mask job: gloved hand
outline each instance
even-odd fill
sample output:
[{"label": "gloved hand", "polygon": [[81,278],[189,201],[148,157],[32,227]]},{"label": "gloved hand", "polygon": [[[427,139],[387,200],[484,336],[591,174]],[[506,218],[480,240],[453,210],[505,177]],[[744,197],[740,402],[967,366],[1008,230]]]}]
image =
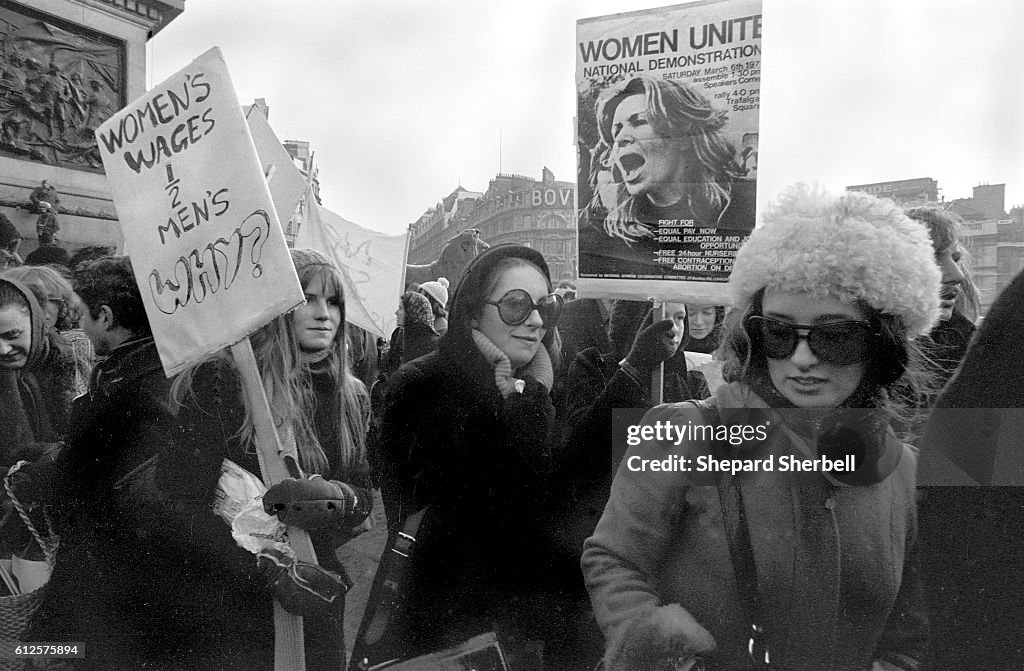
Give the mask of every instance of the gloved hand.
[{"label": "gloved hand", "polygon": [[288,478],[270,487],[263,497],[264,511],[270,515],[276,515],[282,523],[311,531],[319,531],[335,529],[348,529],[362,522],[369,514],[372,508],[372,499],[368,496],[360,496],[354,488],[342,482],[325,480],[317,474],[305,479]]},{"label": "gloved hand", "polygon": [[304,617],[313,617],[322,616],[332,612],[341,613],[343,607],[345,594],[349,587],[336,575],[314,564],[295,560],[275,550],[269,549],[261,552],[258,556],[259,569],[264,577],[268,588],[285,610],[292,614]]},{"label": "gloved hand", "polygon": [[660,363],[671,357],[678,347],[680,340],[679,334],[675,331],[674,322],[670,319],[664,319],[639,331],[626,358],[627,363],[634,367],[640,374],[648,374]]}]

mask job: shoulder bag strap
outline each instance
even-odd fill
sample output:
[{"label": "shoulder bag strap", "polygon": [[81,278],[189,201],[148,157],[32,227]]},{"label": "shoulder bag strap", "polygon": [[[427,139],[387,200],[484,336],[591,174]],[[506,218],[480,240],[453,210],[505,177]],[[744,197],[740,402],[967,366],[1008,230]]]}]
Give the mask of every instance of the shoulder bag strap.
[{"label": "shoulder bag strap", "polygon": [[420,526],[429,506],[409,516],[382,559],[372,586],[368,606],[355,642],[352,658],[352,671],[360,671],[371,668],[371,661],[367,656],[382,640],[389,627],[392,616],[399,606],[409,565],[412,559]]},{"label": "shoulder bag strap", "polygon": [[[761,671],[772,671],[765,627],[765,611],[758,585],[757,572],[741,488],[729,478],[718,486],[718,491],[731,560],[745,616],[751,627],[748,643],[748,653],[755,668]],[[720,411],[711,401],[692,401],[701,411],[706,422],[714,426],[721,423]]]}]

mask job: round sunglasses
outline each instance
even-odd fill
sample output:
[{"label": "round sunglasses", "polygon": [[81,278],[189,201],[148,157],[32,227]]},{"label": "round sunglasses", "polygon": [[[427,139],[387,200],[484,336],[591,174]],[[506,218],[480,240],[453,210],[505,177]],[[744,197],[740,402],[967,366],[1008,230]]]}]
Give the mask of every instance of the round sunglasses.
[{"label": "round sunglasses", "polygon": [[535,309],[539,312],[544,328],[554,328],[559,322],[564,305],[563,299],[558,294],[550,294],[541,298],[539,302],[535,303],[529,293],[522,289],[511,289],[496,301],[484,301],[488,305],[493,305],[497,307],[499,316],[504,323],[511,326],[519,325],[526,321]]},{"label": "round sunglasses", "polygon": [[787,359],[794,353],[800,341],[806,341],[812,353],[823,362],[838,365],[851,365],[865,360],[877,334],[866,321],[851,320],[812,325],[796,324],[764,316],[751,316],[746,319],[748,334],[759,334],[766,358],[775,359]]}]

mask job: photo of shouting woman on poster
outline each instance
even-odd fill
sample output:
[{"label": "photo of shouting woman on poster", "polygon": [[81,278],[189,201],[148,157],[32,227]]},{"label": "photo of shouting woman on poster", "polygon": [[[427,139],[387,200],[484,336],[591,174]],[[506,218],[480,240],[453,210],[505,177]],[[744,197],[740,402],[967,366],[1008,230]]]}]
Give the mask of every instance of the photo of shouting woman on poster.
[{"label": "photo of shouting woman on poster", "polygon": [[672,264],[659,259],[659,250],[677,248],[686,242],[682,236],[696,234],[699,229],[714,229],[714,234],[747,235],[754,227],[756,181],[746,178],[747,171],[738,163],[736,148],[722,133],[728,119],[725,111],[717,108],[694,86],[675,79],[659,79],[642,74],[601,93],[595,105],[599,139],[591,154],[590,179],[593,196],[583,209],[580,224],[580,265],[582,276],[663,276],[671,274]]}]

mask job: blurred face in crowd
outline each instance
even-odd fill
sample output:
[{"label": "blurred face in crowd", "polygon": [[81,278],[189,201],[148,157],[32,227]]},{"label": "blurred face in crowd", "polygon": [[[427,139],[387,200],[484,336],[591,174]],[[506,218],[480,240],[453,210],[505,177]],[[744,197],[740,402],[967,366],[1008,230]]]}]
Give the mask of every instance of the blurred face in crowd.
[{"label": "blurred face in crowd", "polygon": [[[767,367],[772,384],[784,397],[800,408],[836,408],[855,391],[864,375],[865,365],[863,361],[847,365],[839,365],[822,360],[811,348],[806,339],[800,339],[789,357],[778,359],[767,357]],[[818,298],[802,293],[785,292],[769,289],[765,293],[762,305],[762,315],[785,323],[815,326],[846,321],[864,321],[865,317],[857,305],[841,301],[832,296]]]},{"label": "blurred face in crowd", "polygon": [[0,309],[0,369],[7,370],[19,369],[26,364],[31,346],[31,318],[28,310],[16,304],[8,304]]},{"label": "blurred face in crowd", "polygon": [[[542,341],[547,331],[537,310],[532,310],[523,323],[515,325],[506,324],[501,318],[497,306],[485,304],[482,309],[480,318],[472,321],[472,326],[480,331],[508,357],[514,370],[523,366],[531,361],[542,345]],[[532,265],[516,265],[502,270],[495,286],[488,295],[486,301],[497,302],[510,291],[516,289],[525,290],[536,304],[549,294],[547,281],[542,272]]]},{"label": "blurred face in crowd", "polygon": [[300,349],[307,353],[317,353],[331,347],[341,325],[343,298],[332,289],[322,273],[313,277],[304,289],[306,302],[292,313],[293,327]]},{"label": "blurred face in crowd", "polygon": [[48,331],[54,328],[60,316],[61,311],[64,307],[65,303],[64,299],[60,297],[49,297],[44,306],[44,330]]},{"label": "blurred face in crowd", "polygon": [[404,306],[400,299],[397,310],[395,312],[397,322],[397,326],[404,326],[405,317],[405,313]]},{"label": "blurred face in crowd", "polygon": [[936,262],[942,274],[942,284],[940,296],[940,319],[944,321],[951,319],[956,300],[961,291],[965,277],[959,265],[962,254],[959,244],[955,243],[936,253]]},{"label": "blurred face in crowd", "polygon": [[714,330],[717,313],[715,306],[688,305],[686,307],[688,319],[690,336],[694,339],[701,340],[709,336]]},{"label": "blurred face in crowd", "polygon": [[684,173],[686,158],[678,142],[658,134],[650,124],[644,95],[638,94],[623,98],[616,107],[612,123],[613,144],[611,157],[621,173],[625,187],[630,195],[647,195],[652,203],[659,206],[671,205],[682,197],[685,187]]}]

